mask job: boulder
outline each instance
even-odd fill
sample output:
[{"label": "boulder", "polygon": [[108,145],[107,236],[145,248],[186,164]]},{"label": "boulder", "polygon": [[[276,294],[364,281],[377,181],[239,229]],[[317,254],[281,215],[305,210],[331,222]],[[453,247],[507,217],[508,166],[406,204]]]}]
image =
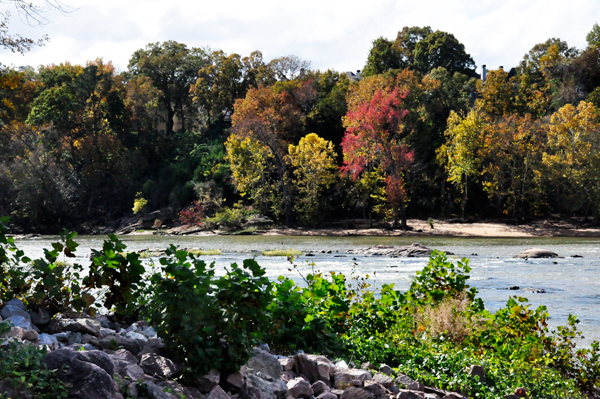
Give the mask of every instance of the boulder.
[{"label": "boulder", "polygon": [[258,348],[254,348],[252,356],[248,361],[246,365],[247,368],[252,369],[256,373],[262,373],[269,376],[273,379],[279,379],[281,375],[283,370],[282,366],[279,361],[275,356],[264,350]]},{"label": "boulder", "polygon": [[114,372],[113,364],[107,355],[100,351],[78,352],[67,349],[58,349],[46,355],[42,361],[48,369],[55,370],[59,370],[56,376],[69,387],[69,397],[75,399],[117,399],[121,396],[116,392],[114,382],[112,376]]},{"label": "boulder", "polygon": [[536,248],[531,248],[521,252],[514,256],[514,258],[520,258],[524,259],[535,258],[557,258],[559,257],[557,253],[547,250]]},{"label": "boulder", "polygon": [[16,327],[20,327],[26,330],[29,330],[33,328],[30,317],[28,313],[24,313],[28,316],[23,316],[17,315],[9,317],[4,319],[4,321],[9,322],[14,326]]},{"label": "boulder", "polygon": [[304,378],[299,377],[287,382],[287,391],[286,398],[291,399],[303,398],[307,398],[312,395],[313,395],[313,391],[309,382],[308,383]]},{"label": "boulder", "polygon": [[20,307],[9,305],[8,304],[4,306],[0,312],[0,314],[4,319],[8,319],[14,316],[21,316],[31,321],[31,317],[28,312],[24,309]]},{"label": "boulder", "polygon": [[212,389],[206,398],[207,399],[231,399],[230,397],[220,386],[216,385]]},{"label": "boulder", "polygon": [[283,357],[285,358],[280,358],[278,359],[280,364],[281,364],[283,371],[289,371],[293,369],[294,363],[294,359],[289,357]]},{"label": "boulder", "polygon": [[48,311],[46,309],[42,308],[37,308],[39,309],[35,309],[29,310],[29,314],[31,319],[31,322],[36,325],[43,325],[47,324],[50,320],[50,315]]},{"label": "boulder", "polygon": [[367,248],[350,250],[346,253],[351,254],[377,256],[385,256],[408,257],[430,257],[432,250],[418,243],[411,244],[413,245],[399,247],[388,245],[378,245]]},{"label": "boulder", "polygon": [[350,387],[350,388],[344,390],[343,394],[341,395],[340,399],[375,399],[376,397],[374,394],[365,389],[361,388]]},{"label": "boulder", "polygon": [[163,388],[151,381],[146,381],[144,384],[147,392],[148,398],[153,399],[176,399],[176,396],[166,392]]},{"label": "boulder", "polygon": [[16,298],[13,298],[6,303],[6,306],[11,306],[19,308],[23,310],[27,310],[25,306],[20,299]]},{"label": "boulder", "polygon": [[137,340],[120,336],[108,336],[110,337],[105,337],[99,340],[99,344],[102,349],[106,349],[115,350],[122,348],[127,350],[133,354],[136,355],[141,351],[141,347]]},{"label": "boulder", "polygon": [[400,389],[400,391],[396,397],[396,399],[423,399],[425,395],[423,392],[419,391],[415,391],[407,389]]},{"label": "boulder", "polygon": [[[390,375],[393,373],[393,369],[389,366],[385,364],[381,364],[379,368],[379,372],[389,376]],[[364,370],[364,367],[363,368]]]},{"label": "boulder", "polygon": [[59,331],[67,331],[78,332],[84,334],[88,334],[92,335],[96,337],[100,337],[101,326],[100,322],[94,319],[88,319],[80,318],[75,320],[71,319],[66,319],[60,320],[57,327]]},{"label": "boulder", "polygon": [[454,392],[450,393],[449,393],[444,396],[443,395],[443,399],[465,399],[465,397],[457,393],[452,393]]},{"label": "boulder", "polygon": [[419,391],[423,392],[425,388],[424,384],[417,382],[411,378],[403,374],[399,374],[397,378],[396,379],[396,383],[403,386],[407,387],[410,390]]},{"label": "boulder", "polygon": [[391,387],[394,383],[394,381],[392,377],[388,375],[381,373],[376,373],[373,377],[372,381],[377,384],[379,384],[386,388],[387,388]]},{"label": "boulder", "polygon": [[352,381],[356,380],[363,384],[367,380],[371,380],[372,376],[370,372],[365,370],[359,369],[348,369],[350,370],[335,373],[333,377],[333,387],[337,389],[345,390],[345,389],[354,385]]},{"label": "boulder", "polygon": [[333,366],[325,356],[309,355],[301,353],[294,356],[294,364],[293,371],[300,375],[305,375],[311,383],[321,380],[329,384],[330,380],[330,376]]},{"label": "boulder", "polygon": [[338,396],[329,391],[326,391],[317,396],[317,399],[338,399]]},{"label": "boulder", "polygon": [[139,364],[148,375],[156,377],[167,380],[170,379],[176,375],[181,371],[181,366],[170,360],[164,357],[154,354],[144,354],[141,358]]},{"label": "boulder", "polygon": [[253,393],[257,398],[266,399],[280,399],[284,397],[287,391],[287,386],[285,382],[279,379],[273,380],[270,376],[260,373],[262,376],[257,375],[249,372],[249,368],[244,370],[244,377],[248,394],[252,395]]},{"label": "boulder", "polygon": [[313,383],[311,387],[313,391],[313,394],[316,396],[320,395],[321,393],[330,391],[329,387],[325,382],[321,381],[316,381],[318,382]]},{"label": "boulder", "polygon": [[386,388],[382,385],[377,383],[373,383],[373,384],[368,385],[363,388],[364,390],[370,392],[377,399],[388,399],[389,397],[389,393]]},{"label": "boulder", "polygon": [[207,374],[197,379],[196,383],[200,392],[205,393],[209,393],[214,387],[220,383],[220,375],[219,371],[213,369]]},{"label": "boulder", "polygon": [[52,335],[44,333],[40,334],[39,334],[38,338],[39,340],[39,344],[47,346],[50,350],[54,350],[59,348],[59,344],[58,341],[56,337]]}]

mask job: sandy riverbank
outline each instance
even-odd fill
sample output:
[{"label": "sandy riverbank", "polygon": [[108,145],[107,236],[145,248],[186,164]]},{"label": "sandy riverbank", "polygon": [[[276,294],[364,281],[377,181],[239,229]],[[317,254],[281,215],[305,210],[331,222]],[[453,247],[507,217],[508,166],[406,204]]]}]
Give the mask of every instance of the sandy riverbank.
[{"label": "sandy riverbank", "polygon": [[[275,227],[256,233],[264,235],[285,236],[429,236],[517,238],[522,237],[550,237],[554,236],[571,237],[600,237],[600,227],[588,227],[580,223],[575,223],[564,221],[541,221],[519,225],[513,225],[495,222],[457,223],[440,220],[435,220],[433,230],[425,220],[410,219],[407,224],[413,229],[408,231],[386,229],[382,227],[371,228],[363,221],[347,221],[337,226],[325,228],[307,228],[303,227],[295,228]],[[170,230],[166,233],[181,235],[217,235],[222,233],[218,231],[200,231],[196,228],[179,227]],[[152,230],[132,233],[137,235],[142,234],[153,234]]]}]

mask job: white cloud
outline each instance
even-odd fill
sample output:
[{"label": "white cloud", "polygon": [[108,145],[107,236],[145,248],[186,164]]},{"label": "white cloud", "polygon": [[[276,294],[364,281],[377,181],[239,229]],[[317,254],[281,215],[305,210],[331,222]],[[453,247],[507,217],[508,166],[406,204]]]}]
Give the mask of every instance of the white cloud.
[{"label": "white cloud", "polygon": [[300,2],[229,0],[220,1],[108,0],[97,2],[82,0],[66,0],[76,11],[69,15],[51,14],[51,24],[35,28],[25,26],[16,19],[11,26],[12,32],[36,38],[47,32],[52,40],[47,46],[35,49],[24,56],[3,51],[1,62],[10,65],[34,65],[65,62],[81,63],[99,57],[113,61],[119,69],[125,69],[132,53],[150,42],[174,40],[196,47],[208,46],[245,55],[254,50],[261,50],[266,60],[283,55],[294,54],[312,61],[313,67],[321,69],[354,70],[363,68],[372,41],[381,35],[393,39],[403,26],[429,26],[452,33],[463,43],[478,65],[487,64],[489,68],[516,66],[530,47],[551,37],[558,37],[579,48],[585,47],[585,36],[595,22],[600,20],[600,3],[596,0],[507,0],[503,2],[488,0],[426,0],[418,2],[405,0],[375,0],[353,4],[339,0],[305,0]]}]

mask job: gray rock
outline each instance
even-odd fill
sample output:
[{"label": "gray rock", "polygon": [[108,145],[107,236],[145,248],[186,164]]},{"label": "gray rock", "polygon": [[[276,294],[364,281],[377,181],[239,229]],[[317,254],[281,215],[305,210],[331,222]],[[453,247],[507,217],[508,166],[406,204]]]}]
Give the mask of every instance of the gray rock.
[{"label": "gray rock", "polygon": [[374,370],[375,368],[375,366],[370,362],[365,362],[361,364],[361,368],[365,370]]},{"label": "gray rock", "polygon": [[396,397],[396,399],[423,399],[425,395],[424,392],[405,389],[400,389],[400,391]]},{"label": "gray rock", "polygon": [[64,319],[59,321],[58,326],[59,331],[69,331],[92,335],[96,337],[101,337],[100,331],[102,327],[99,321],[92,319],[79,318],[74,320],[70,319]]},{"label": "gray rock", "polygon": [[39,338],[39,334],[34,330],[25,330],[23,335],[23,339],[30,341],[35,341]]},{"label": "gray rock", "polygon": [[29,310],[29,314],[31,319],[31,322],[36,325],[43,325],[47,324],[50,320],[50,315],[49,313],[46,309],[40,308],[36,309],[33,309]]},{"label": "gray rock", "polygon": [[245,384],[245,379],[243,375],[239,372],[236,372],[231,374],[224,380],[228,383],[238,389],[241,389]]},{"label": "gray rock", "polygon": [[443,399],[465,399],[465,397],[457,393],[449,393],[444,396],[443,395]]},{"label": "gray rock", "polygon": [[45,345],[51,350],[55,350],[59,348],[59,346],[58,341],[56,337],[52,335],[44,333],[38,335],[40,336],[38,337],[40,346],[41,345]]},{"label": "gray rock", "polygon": [[289,399],[306,398],[313,395],[313,391],[309,382],[302,378],[299,377],[287,382],[287,392],[286,397]]},{"label": "gray rock", "polygon": [[247,361],[246,367],[250,368],[256,373],[260,372],[265,374],[269,376],[274,379],[279,379],[283,370],[278,358],[268,352],[258,348],[254,348],[252,357]]},{"label": "gray rock", "polygon": [[298,377],[298,375],[292,371],[284,371],[281,376],[281,379],[287,383],[288,381],[292,380],[297,377]]},{"label": "gray rock", "polygon": [[141,331],[141,332],[145,337],[149,339],[152,338],[156,338],[157,336],[157,334],[153,327],[147,327],[147,328]]},{"label": "gray rock", "polygon": [[213,369],[207,374],[197,379],[196,382],[201,393],[209,393],[214,387],[220,383],[220,375],[219,371]]},{"label": "gray rock", "polygon": [[207,399],[231,399],[230,397],[220,386],[216,385],[212,389],[209,394],[208,393]]},{"label": "gray rock", "polygon": [[381,364],[379,368],[379,372],[389,376],[390,375],[393,373],[393,369],[389,366],[385,364]]},{"label": "gray rock", "polygon": [[116,350],[120,348],[124,348],[133,354],[136,355],[141,351],[141,347],[137,340],[120,336],[109,336],[111,337],[106,337],[99,340],[99,344],[102,349]]},{"label": "gray rock", "polygon": [[154,354],[144,354],[141,358],[139,364],[148,375],[153,376],[164,379],[170,379],[178,374],[181,370],[181,366],[177,364],[171,360],[161,356]]},{"label": "gray rock", "polygon": [[121,396],[116,392],[112,377],[114,373],[114,368],[110,360],[107,355],[100,351],[82,352],[78,352],[66,349],[58,349],[46,355],[42,361],[48,369],[54,369],[59,370],[57,374],[59,379],[69,386],[69,397],[75,399],[117,399]]},{"label": "gray rock", "polygon": [[141,356],[148,353],[152,353],[160,355],[165,346],[161,339],[157,338],[150,338],[145,346],[142,347],[141,351],[137,354],[138,358],[141,358]]},{"label": "gray rock", "polygon": [[126,338],[135,339],[139,343],[141,347],[144,347],[148,342],[148,338],[142,334],[138,332],[134,331],[130,331],[125,334]]},{"label": "gray rock", "polygon": [[389,399],[389,393],[387,389],[382,385],[377,383],[372,383],[374,384],[366,385],[363,389],[369,392],[374,395],[375,398],[380,399]]},{"label": "gray rock", "polygon": [[102,327],[100,331],[101,335],[101,337],[113,336],[117,334],[117,333],[115,330],[107,328]]},{"label": "gray rock", "polygon": [[396,383],[403,386],[407,387],[409,390],[420,391],[424,391],[424,385],[403,374],[399,374],[397,378],[396,379]]},{"label": "gray rock", "polygon": [[386,388],[387,388],[391,387],[394,383],[394,381],[392,377],[388,375],[381,373],[376,373],[373,377],[372,381],[377,384],[379,384]]},{"label": "gray rock", "polygon": [[338,399],[338,396],[334,394],[330,391],[326,391],[317,396],[317,399]]},{"label": "gray rock", "polygon": [[375,399],[376,397],[375,395],[367,390],[360,388],[351,387],[349,388],[344,390],[343,394],[341,395],[340,399]]},{"label": "gray rock", "polygon": [[425,393],[424,395],[424,399],[438,399],[440,398],[436,395],[431,393]]},{"label": "gray rock", "polygon": [[287,386],[285,382],[279,379],[275,380],[266,375],[263,375],[270,379],[270,381],[255,374],[249,373],[249,369],[241,368],[245,369],[244,376],[247,390],[250,395],[254,394],[257,398],[266,399],[280,399],[284,397],[287,391]]},{"label": "gray rock", "polygon": [[371,380],[372,376],[370,372],[365,370],[359,369],[351,369],[349,370],[335,373],[333,377],[333,388],[344,390],[349,387],[353,386],[353,381],[357,380],[364,384],[365,380]]},{"label": "gray rock", "polygon": [[148,395],[149,399],[173,399],[177,398],[173,395],[169,393],[165,392],[163,388],[155,384],[154,382],[150,381],[146,381],[144,384],[146,388]]},{"label": "gray rock", "polygon": [[354,254],[376,256],[385,256],[408,257],[426,257],[431,256],[432,250],[418,243],[415,243],[409,246],[398,247],[387,245],[378,245],[364,249],[356,249],[347,251],[348,254]]},{"label": "gray rock", "polygon": [[531,248],[521,252],[514,256],[514,258],[520,258],[524,259],[535,258],[557,258],[559,257],[557,253],[547,250],[536,248]]},{"label": "gray rock", "polygon": [[479,381],[479,382],[484,383],[486,382],[485,370],[483,366],[479,365],[471,365],[469,369],[468,370],[468,374],[475,377],[478,377]]},{"label": "gray rock", "polygon": [[135,364],[130,364],[126,366],[125,366],[121,373],[122,376],[131,380],[132,381],[136,381],[145,380],[145,374],[143,369],[139,366]]},{"label": "gray rock", "polygon": [[294,363],[293,371],[300,375],[305,375],[311,383],[313,383],[319,380],[329,383],[330,381],[330,376],[333,366],[325,356],[309,355],[302,353],[294,356]]},{"label": "gray rock", "polygon": [[317,396],[324,392],[326,392],[330,391],[330,387],[324,382],[322,381],[318,381],[311,385],[312,391],[313,389],[313,394]]},{"label": "gray rock", "polygon": [[12,299],[6,303],[6,306],[11,306],[19,308],[23,310],[27,310],[25,306],[20,299],[16,298],[14,298]]},{"label": "gray rock", "polygon": [[79,332],[75,332],[77,333],[70,334],[67,341],[68,345],[78,344],[82,343],[82,334]]},{"label": "gray rock", "polygon": [[294,363],[294,359],[289,357],[283,357],[285,358],[280,358],[278,359],[282,367],[283,371],[289,371],[293,369]]},{"label": "gray rock", "polygon": [[9,322],[13,325],[13,326],[22,328],[26,330],[30,330],[33,326],[31,322],[29,314],[28,313],[26,317],[17,315],[9,317],[4,319],[4,321]]},{"label": "gray rock", "polygon": [[334,364],[334,367],[336,371],[345,371],[349,369],[348,365],[344,360],[340,360]]}]

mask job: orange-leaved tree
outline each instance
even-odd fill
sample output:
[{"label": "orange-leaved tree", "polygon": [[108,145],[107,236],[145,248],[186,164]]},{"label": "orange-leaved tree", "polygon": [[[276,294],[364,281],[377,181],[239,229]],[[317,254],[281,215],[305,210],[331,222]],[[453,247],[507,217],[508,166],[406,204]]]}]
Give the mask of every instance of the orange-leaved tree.
[{"label": "orange-leaved tree", "polygon": [[397,87],[391,88],[376,89],[372,95],[361,102],[350,102],[348,113],[344,118],[344,124],[346,132],[342,142],[344,157],[343,174],[350,175],[355,180],[370,166],[380,167],[383,171],[385,178],[385,191],[388,208],[388,215],[394,222],[395,228],[400,218],[402,228],[406,229],[405,194],[403,174],[407,167],[413,162],[414,154],[402,140],[401,135],[404,129],[404,119],[409,112],[402,107],[408,92]]}]

